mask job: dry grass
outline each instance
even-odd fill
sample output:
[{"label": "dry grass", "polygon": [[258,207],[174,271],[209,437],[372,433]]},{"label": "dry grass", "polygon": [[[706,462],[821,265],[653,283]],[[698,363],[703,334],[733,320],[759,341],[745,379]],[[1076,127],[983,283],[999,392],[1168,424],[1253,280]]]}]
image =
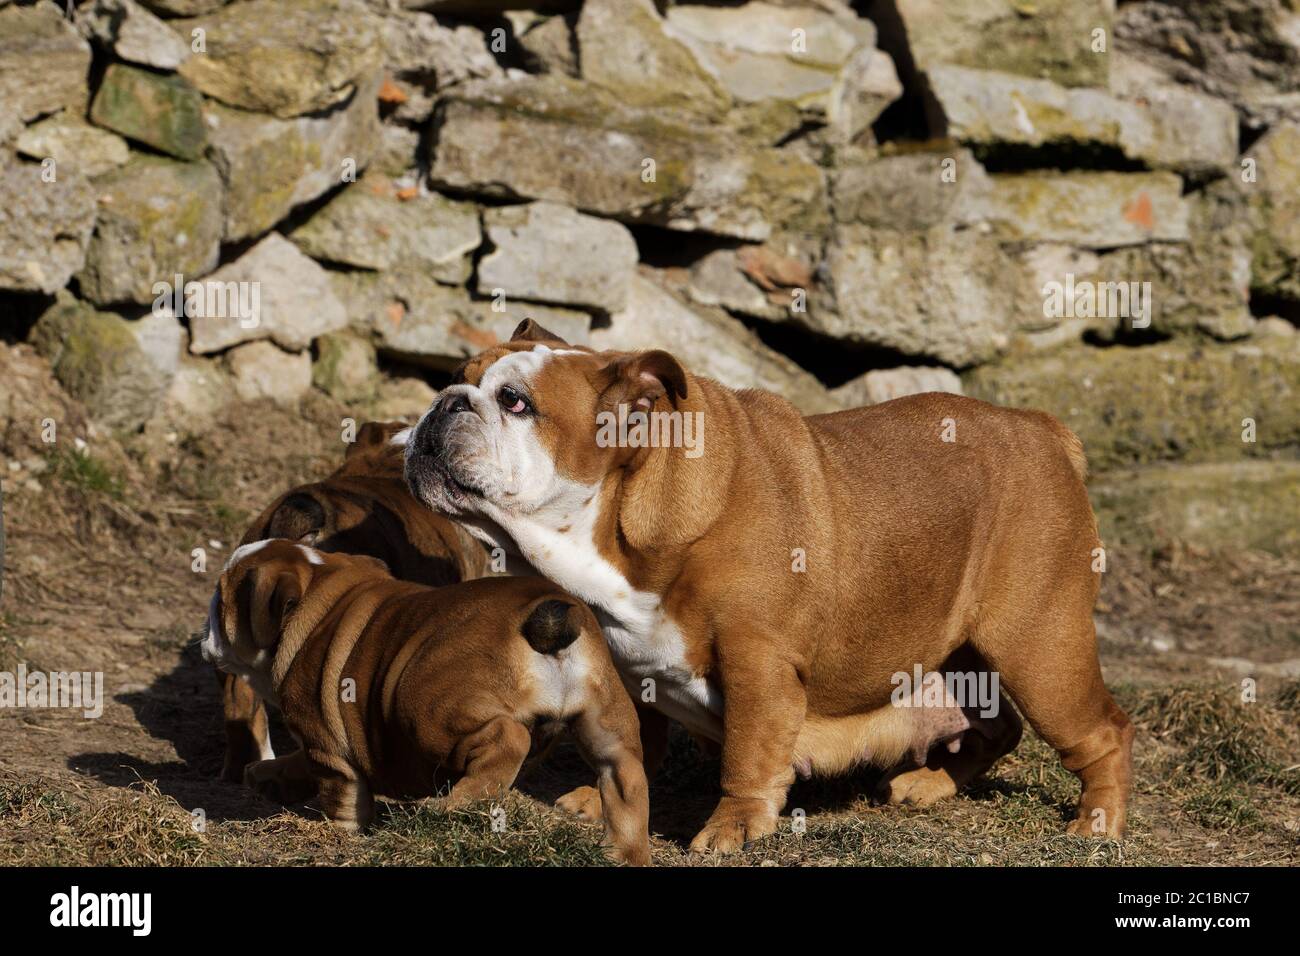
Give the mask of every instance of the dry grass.
[{"label": "dry grass", "polygon": [[[1176,686],[1149,691],[1138,698],[1131,716],[1159,741],[1174,745],[1165,761],[1166,772],[1180,777],[1189,775],[1213,785],[1244,786],[1255,784],[1272,787],[1293,795],[1300,795],[1300,772],[1295,745],[1296,728],[1294,712],[1279,706],[1241,700],[1241,693],[1229,689]],[[1291,683],[1279,696],[1279,700],[1295,700],[1295,683]]]},{"label": "dry grass", "polygon": [[39,781],[33,782],[7,782],[0,784],[0,832],[5,834],[4,864],[9,865],[192,865],[204,862],[204,843],[190,824],[191,817],[173,801],[163,798],[155,786],[144,782],[139,789],[127,789],[106,800],[98,793],[78,792]]},{"label": "dry grass", "polygon": [[[683,844],[714,798],[700,780],[716,778],[717,763],[702,758],[684,736],[677,738],[664,773],[654,787],[655,860],[659,865],[856,866],[1110,866],[1237,863],[1284,865],[1299,864],[1300,802],[1278,757],[1297,742],[1282,701],[1243,706],[1226,699],[1221,688],[1128,688],[1123,693],[1141,729],[1130,836],[1123,843],[1065,836],[1078,785],[1047,746],[1033,734],[988,777],[955,800],[920,811],[875,806],[864,796],[871,790],[871,776],[801,785],[792,794],[791,807],[807,807],[802,833],[788,812],[779,831],[739,856],[701,859],[686,854]],[[524,784],[536,797],[515,790],[503,800],[449,813],[435,802],[382,804],[377,824],[365,837],[342,835],[308,805],[282,811],[244,794],[263,813],[208,819],[196,830],[197,815],[146,779],[124,787],[100,787],[0,773],[0,865],[227,865],[604,866],[599,828],[574,821],[548,806],[547,774],[565,775],[576,765],[572,753],[563,751]],[[1295,699],[1292,685],[1283,700]]]}]

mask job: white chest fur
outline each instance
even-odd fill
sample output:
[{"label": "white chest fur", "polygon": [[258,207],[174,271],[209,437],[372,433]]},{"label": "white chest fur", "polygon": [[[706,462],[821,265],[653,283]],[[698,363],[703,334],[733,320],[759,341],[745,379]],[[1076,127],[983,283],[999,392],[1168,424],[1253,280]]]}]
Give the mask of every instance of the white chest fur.
[{"label": "white chest fur", "polygon": [[611,654],[629,692],[635,701],[649,704],[676,720],[689,730],[718,741],[722,739],[722,696],[705,678],[693,673],[686,663],[684,639],[679,629],[662,613],[658,613],[656,625],[646,632],[633,632],[604,613],[598,613]]},{"label": "white chest fur", "polygon": [[635,701],[650,704],[695,732],[721,740],[722,695],[687,666],[685,640],[680,630],[664,612],[658,595],[636,590],[617,568],[600,554],[593,541],[597,506],[593,489],[575,485],[571,493],[560,496],[556,505],[539,514],[520,518],[501,512],[491,515],[512,539],[520,554],[540,572],[597,610],[615,663]]}]

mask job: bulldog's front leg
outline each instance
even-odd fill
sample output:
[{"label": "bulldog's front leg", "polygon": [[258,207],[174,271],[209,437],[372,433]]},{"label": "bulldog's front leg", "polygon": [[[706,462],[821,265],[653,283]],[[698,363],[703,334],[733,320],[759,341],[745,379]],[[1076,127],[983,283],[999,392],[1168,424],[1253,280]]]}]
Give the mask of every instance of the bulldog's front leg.
[{"label": "bulldog's front leg", "polygon": [[743,848],[746,843],[774,832],[789,787],[794,781],[793,758],[795,744],[805,716],[806,690],[793,662],[754,652],[752,634],[742,639],[751,646],[734,657],[719,653],[719,673],[724,702],[721,788],[724,794],[707,823],[691,843],[691,852],[732,852]]},{"label": "bulldog's front leg", "polygon": [[244,779],[245,768],[255,761],[275,758],[269,740],[268,717],[266,707],[245,679],[216,670],[216,677],[222,689],[222,702],[227,742],[221,778],[233,782],[239,782]]}]

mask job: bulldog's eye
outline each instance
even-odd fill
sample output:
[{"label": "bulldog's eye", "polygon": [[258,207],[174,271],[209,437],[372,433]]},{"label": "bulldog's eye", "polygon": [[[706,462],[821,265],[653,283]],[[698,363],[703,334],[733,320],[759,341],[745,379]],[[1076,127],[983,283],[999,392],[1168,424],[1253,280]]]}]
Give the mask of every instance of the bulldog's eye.
[{"label": "bulldog's eye", "polygon": [[533,407],[527,397],[515,389],[509,386],[503,386],[498,393],[498,399],[501,405],[507,412],[517,415],[532,411]]}]

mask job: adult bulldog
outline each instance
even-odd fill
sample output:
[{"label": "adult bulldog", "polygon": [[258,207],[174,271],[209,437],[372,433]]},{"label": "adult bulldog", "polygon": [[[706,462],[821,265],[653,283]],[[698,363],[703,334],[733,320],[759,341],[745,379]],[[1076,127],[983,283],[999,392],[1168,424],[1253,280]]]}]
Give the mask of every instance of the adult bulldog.
[{"label": "adult bulldog", "polygon": [[[834,774],[862,761],[890,767],[914,746],[922,712],[890,705],[898,672],[932,671],[957,654],[992,669],[1027,719],[1083,784],[1072,833],[1122,835],[1130,783],[1132,726],[1102,683],[1092,617],[1099,581],[1092,568],[1099,537],[1083,481],[1086,464],[1078,438],[1051,416],[946,394],[924,394],[850,411],[806,417],[774,394],[729,388],[689,373],[668,352],[604,353],[571,347],[527,320],[510,341],[469,360],[417,426],[406,447],[406,479],[417,498],[461,521],[476,537],[519,556],[597,610],[617,667],[634,695],[653,685],[655,708],[721,745],[722,797],[691,849],[729,851],[773,831],[796,770]],[[951,793],[1001,752],[998,747],[932,754],[928,765],[895,778],[892,789],[924,803]],[[609,440],[608,416],[621,410],[687,415],[704,440],[688,449]]]}]

